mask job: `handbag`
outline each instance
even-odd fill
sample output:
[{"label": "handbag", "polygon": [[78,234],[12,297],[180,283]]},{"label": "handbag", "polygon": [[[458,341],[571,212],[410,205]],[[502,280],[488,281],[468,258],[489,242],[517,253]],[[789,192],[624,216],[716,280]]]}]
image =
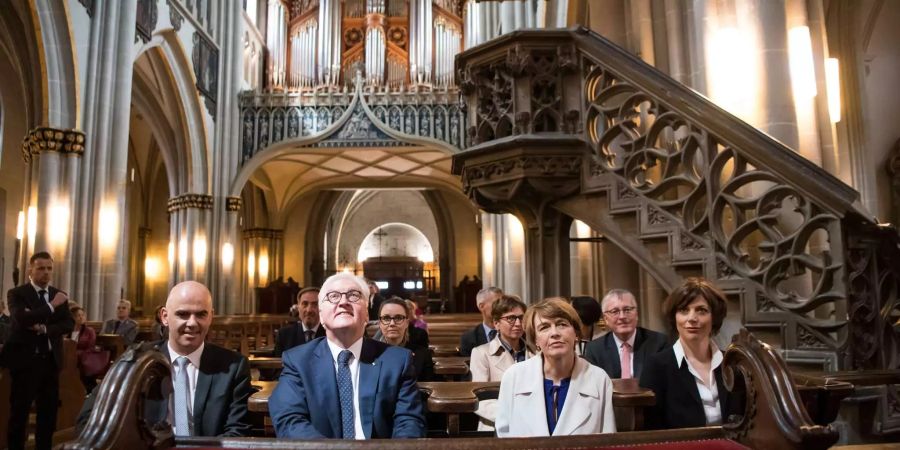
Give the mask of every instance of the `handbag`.
[{"label": "handbag", "polygon": [[110,350],[99,350],[93,349],[91,350],[87,350],[81,353],[79,360],[80,369],[83,376],[98,378],[104,376],[110,366]]}]

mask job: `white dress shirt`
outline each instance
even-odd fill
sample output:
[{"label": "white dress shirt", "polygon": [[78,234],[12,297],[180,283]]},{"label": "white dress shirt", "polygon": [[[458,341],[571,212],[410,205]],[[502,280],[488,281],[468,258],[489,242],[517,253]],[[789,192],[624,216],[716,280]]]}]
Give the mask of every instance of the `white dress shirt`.
[{"label": "white dress shirt", "polygon": [[[690,373],[694,376],[699,395],[704,409],[707,425],[720,425],[722,422],[722,417],[716,379],[713,371],[720,366],[723,360],[722,353],[714,342],[710,341],[712,355],[712,359],[708,376],[710,383],[707,387],[702,378],[689,361],[687,363]],[[682,363],[686,358],[683,346],[679,338],[673,346],[677,366],[680,367]]]},{"label": "white dress shirt", "polygon": [[[189,387],[188,410],[188,418],[193,421],[194,404],[200,360],[206,343],[201,343],[200,347],[189,355],[180,355],[167,341],[168,350],[173,369],[172,380],[174,390],[174,385],[179,369],[175,367],[174,362],[179,356],[186,356],[190,362],[185,366],[187,371]],[[175,431],[174,418],[172,411],[174,407],[174,396],[173,394],[168,414],[169,422],[173,424],[173,431]]]},{"label": "white dress shirt", "polygon": [[37,285],[29,278],[29,282],[38,294],[40,299],[40,291],[43,290],[46,292],[44,298],[42,298],[50,309],[51,313],[55,312],[55,309],[52,304],[49,295],[49,285],[45,287],[41,287]]},{"label": "white dress shirt", "polygon": [[[631,357],[630,361],[631,365],[629,374],[630,372],[634,378],[634,357],[635,347],[634,347],[636,336],[636,328],[627,341],[620,340],[618,336],[614,332],[613,335],[620,362],[622,357],[622,350],[623,343],[627,342],[631,348]],[[624,373],[623,369],[620,373]]]},{"label": "white dress shirt", "polygon": [[[345,350],[349,350],[353,355],[348,364],[352,381],[353,397],[354,418],[355,440],[362,440],[366,439],[363,431],[359,406],[359,360],[363,339],[361,338]],[[335,373],[339,370],[338,363],[338,356],[344,349],[326,338],[327,343],[332,354]],[[340,410],[336,413],[340,414]]]}]

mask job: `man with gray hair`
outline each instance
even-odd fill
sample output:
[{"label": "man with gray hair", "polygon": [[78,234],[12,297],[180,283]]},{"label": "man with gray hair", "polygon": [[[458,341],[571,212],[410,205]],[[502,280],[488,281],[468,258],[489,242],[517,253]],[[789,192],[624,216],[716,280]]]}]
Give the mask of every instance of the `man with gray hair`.
[{"label": "man with gray hair", "polygon": [[499,287],[488,287],[479,291],[476,296],[476,304],[482,316],[482,322],[463,334],[460,341],[459,355],[469,357],[473,348],[490,342],[495,337],[497,332],[494,328],[491,314],[493,303],[501,297],[504,293]]},{"label": "man with gray hair", "polygon": [[610,332],[586,345],[583,356],[587,361],[605,370],[611,378],[639,378],[646,358],[650,355],[664,350],[668,345],[666,335],[637,326],[639,316],[635,296],[626,289],[612,289],[601,300],[601,309]]},{"label": "man with gray hair", "polygon": [[131,302],[123,299],[117,303],[116,318],[108,320],[104,323],[101,334],[117,334],[123,337],[126,346],[131,345],[135,340],[138,330],[138,326],[137,322],[130,318]]},{"label": "man with gray hair", "polygon": [[368,319],[368,286],[365,279],[348,273],[338,273],[325,280],[318,295],[320,320],[326,335],[284,352],[282,356],[283,369],[279,382],[269,398],[269,411],[278,438],[303,439],[325,439],[421,438],[425,436],[424,408],[417,388],[412,355],[408,349],[365,338],[365,330]]}]

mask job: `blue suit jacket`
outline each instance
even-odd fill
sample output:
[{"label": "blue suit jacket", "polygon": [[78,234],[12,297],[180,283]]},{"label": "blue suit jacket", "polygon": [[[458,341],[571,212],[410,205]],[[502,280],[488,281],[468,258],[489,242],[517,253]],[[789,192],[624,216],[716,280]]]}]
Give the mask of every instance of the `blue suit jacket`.
[{"label": "blue suit jacket", "polygon": [[[287,351],[282,355],[283,369],[279,382],[269,399],[268,406],[277,437],[310,439],[341,438],[340,409],[334,360],[324,337]],[[359,406],[363,432],[366,438],[417,438],[425,436],[426,429],[423,404],[416,383],[410,350],[364,338],[359,363]]]}]

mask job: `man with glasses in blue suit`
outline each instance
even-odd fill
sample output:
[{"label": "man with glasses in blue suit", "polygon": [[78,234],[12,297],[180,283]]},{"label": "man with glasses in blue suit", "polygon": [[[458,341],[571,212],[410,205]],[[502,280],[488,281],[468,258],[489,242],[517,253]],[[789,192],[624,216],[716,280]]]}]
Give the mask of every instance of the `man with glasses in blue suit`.
[{"label": "man with glasses in blue suit", "polygon": [[269,410],[278,438],[327,439],[418,438],[425,436],[424,410],[416,384],[411,352],[405,348],[393,346],[364,337],[368,317],[368,286],[364,279],[348,273],[338,273],[325,281],[319,294],[319,314],[327,336],[287,351],[282,355],[283,369],[279,382],[269,399]]}]

